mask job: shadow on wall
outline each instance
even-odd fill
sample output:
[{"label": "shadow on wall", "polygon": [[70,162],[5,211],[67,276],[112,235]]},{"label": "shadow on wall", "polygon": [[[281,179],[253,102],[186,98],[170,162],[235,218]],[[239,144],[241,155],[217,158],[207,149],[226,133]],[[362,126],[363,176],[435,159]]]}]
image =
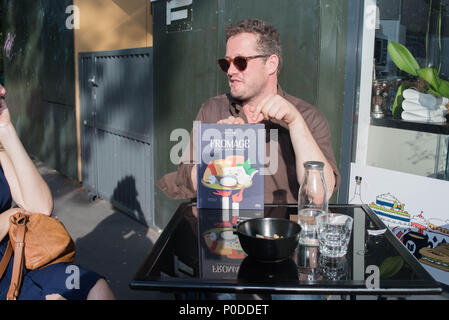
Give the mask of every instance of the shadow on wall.
[{"label": "shadow on wall", "polygon": [[142,223],[146,222],[144,213],[138,199],[139,194],[136,187],[136,179],[132,176],[127,176],[120,181],[119,181],[112,194],[111,203],[116,206],[120,208],[133,218]]}]

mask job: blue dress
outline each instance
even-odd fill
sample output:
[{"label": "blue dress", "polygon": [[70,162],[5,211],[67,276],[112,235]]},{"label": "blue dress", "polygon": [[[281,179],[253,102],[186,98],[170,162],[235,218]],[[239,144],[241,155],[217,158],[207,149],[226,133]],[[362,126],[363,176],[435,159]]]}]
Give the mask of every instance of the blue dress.
[{"label": "blue dress", "polygon": [[[96,283],[102,277],[96,273],[85,269],[77,265],[68,263],[58,263],[39,270],[27,270],[24,266],[23,270],[22,283],[18,300],[45,300],[46,295],[53,294],[59,294],[65,298],[71,300],[85,300],[90,290]],[[2,168],[0,166],[0,213],[5,211],[11,208],[12,199],[10,189],[6,179]],[[14,256],[12,256],[6,271],[0,280],[0,300],[5,300],[10,284],[12,273]],[[2,259],[9,239],[7,235],[0,243],[0,260]]]}]

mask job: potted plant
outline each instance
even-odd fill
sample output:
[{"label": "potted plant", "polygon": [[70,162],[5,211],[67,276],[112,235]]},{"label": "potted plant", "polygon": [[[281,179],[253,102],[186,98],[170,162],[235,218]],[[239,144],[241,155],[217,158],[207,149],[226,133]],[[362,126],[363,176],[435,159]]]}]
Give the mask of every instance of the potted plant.
[{"label": "potted plant", "polygon": [[[398,68],[416,78],[416,81],[404,82],[398,89],[392,112],[394,117],[400,117],[402,110],[401,106],[404,99],[402,96],[403,91],[411,87],[415,88],[418,91],[425,93],[430,93],[439,96],[449,98],[449,82],[439,77],[441,66],[442,49],[441,44],[442,13],[443,11],[443,1],[440,0],[438,23],[440,63],[439,64],[438,69],[434,66],[429,66],[427,65],[423,68],[421,68],[415,58],[406,47],[399,43],[390,41],[388,44],[388,52],[392,60]],[[428,62],[428,42],[430,27],[430,22],[432,7],[432,0],[430,0],[426,40],[426,65]]]}]

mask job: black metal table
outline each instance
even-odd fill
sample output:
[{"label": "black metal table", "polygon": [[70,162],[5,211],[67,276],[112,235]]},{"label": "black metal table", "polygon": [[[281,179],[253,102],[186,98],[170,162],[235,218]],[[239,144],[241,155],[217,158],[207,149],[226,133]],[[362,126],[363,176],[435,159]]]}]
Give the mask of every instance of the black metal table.
[{"label": "black metal table", "polygon": [[[245,255],[239,244],[237,235],[233,231],[233,226],[243,219],[262,216],[269,217],[279,217],[295,220],[297,216],[296,205],[266,205],[264,211],[196,209],[195,203],[185,203],[180,206],[155,244],[130,284],[131,289],[170,291],[174,293],[191,292],[219,292],[275,294],[368,295],[394,295],[439,294],[443,291],[440,286],[375,214],[371,210],[368,206],[348,205],[329,205],[329,211],[346,214],[355,218],[347,256],[339,259],[327,259],[320,256],[318,248],[306,247],[299,245],[291,258],[277,263],[263,263],[254,261]],[[378,231],[386,229],[384,233]]]}]

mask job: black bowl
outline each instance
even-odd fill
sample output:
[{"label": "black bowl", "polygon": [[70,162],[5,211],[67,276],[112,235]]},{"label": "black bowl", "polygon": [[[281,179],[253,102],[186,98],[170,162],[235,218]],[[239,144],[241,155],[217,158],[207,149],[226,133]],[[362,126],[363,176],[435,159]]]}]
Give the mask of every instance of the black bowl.
[{"label": "black bowl", "polygon": [[[258,261],[267,262],[275,262],[284,260],[291,257],[298,244],[299,235],[301,228],[298,224],[287,219],[275,218],[258,218],[244,221],[237,225],[237,232],[242,248],[248,256]],[[280,238],[272,238],[276,233]],[[260,238],[261,235],[268,238]]]}]

